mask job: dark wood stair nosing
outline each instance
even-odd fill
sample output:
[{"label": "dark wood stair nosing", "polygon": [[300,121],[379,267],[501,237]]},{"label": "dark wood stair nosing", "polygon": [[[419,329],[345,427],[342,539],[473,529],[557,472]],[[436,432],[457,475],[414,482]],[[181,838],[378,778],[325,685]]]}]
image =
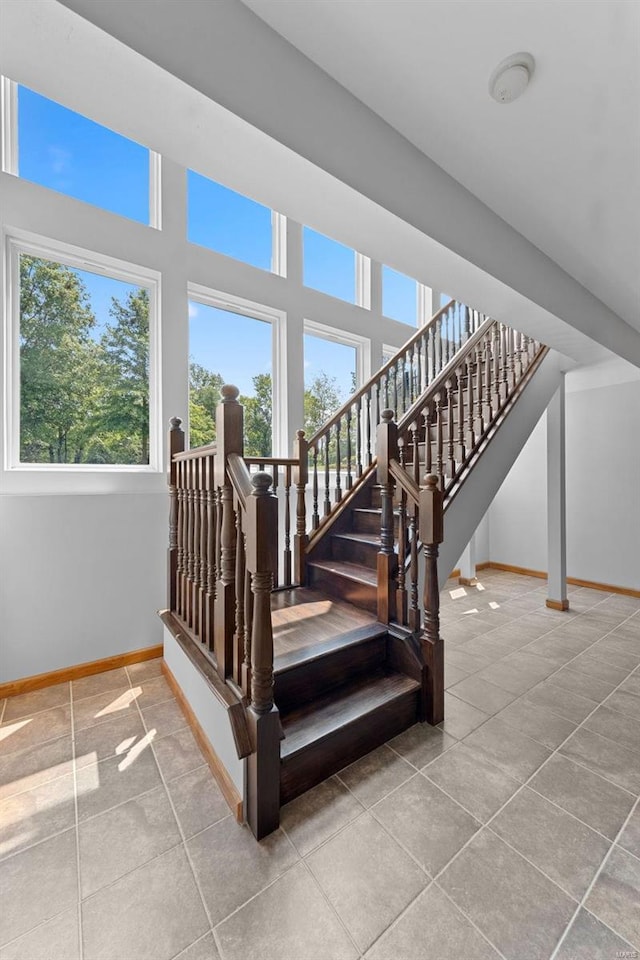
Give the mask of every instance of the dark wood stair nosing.
[{"label": "dark wood stair nosing", "polygon": [[340,652],[357,648],[387,635],[388,631],[388,626],[375,621],[318,643],[301,649],[282,654],[274,659],[274,672],[278,677],[285,676],[288,672],[328,658]]}]

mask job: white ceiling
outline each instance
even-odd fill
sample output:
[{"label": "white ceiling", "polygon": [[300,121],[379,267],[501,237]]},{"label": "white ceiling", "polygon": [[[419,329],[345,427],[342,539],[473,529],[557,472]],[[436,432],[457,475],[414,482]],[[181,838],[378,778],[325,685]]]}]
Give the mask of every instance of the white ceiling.
[{"label": "white ceiling", "polygon": [[[640,329],[640,5],[626,0],[532,0],[509,3],[493,0],[243,0],[249,8],[419,148],[626,321]],[[488,96],[488,76],[500,60],[521,49],[532,53],[537,63],[533,81],[520,101],[499,106]]]}]

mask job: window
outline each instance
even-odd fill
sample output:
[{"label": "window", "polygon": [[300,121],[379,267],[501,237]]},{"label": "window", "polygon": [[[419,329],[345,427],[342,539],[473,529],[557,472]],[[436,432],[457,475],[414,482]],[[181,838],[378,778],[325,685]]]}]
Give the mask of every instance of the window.
[{"label": "window", "polygon": [[215,409],[220,400],[220,388],[225,384],[233,384],[241,390],[239,399],[244,407],[245,456],[271,456],[273,445],[273,398],[272,353],[273,326],[269,320],[217,306],[214,298],[208,303],[192,298],[189,303],[190,362],[189,401],[190,446],[195,447],[212,442],[215,438]]},{"label": "window", "polygon": [[382,274],[383,314],[388,317],[416,327],[417,321],[418,283],[409,277],[383,264]]},{"label": "window", "polygon": [[273,244],[272,213],[268,208],[193,171],[188,169],[188,237],[189,241],[265,270],[272,270],[272,248]]},{"label": "window", "polygon": [[71,256],[64,252],[10,240],[12,307],[15,319],[13,378],[13,466],[44,465],[50,468],[123,467],[155,467],[157,454],[155,422],[156,280],[115,269],[113,264]]},{"label": "window", "polygon": [[303,230],[303,253],[304,285],[351,303],[355,303],[356,293],[356,255],[355,251],[305,226]]},{"label": "window", "polygon": [[308,437],[315,433],[334,412],[341,407],[356,389],[357,347],[306,332],[304,338],[304,386],[304,428]]},{"label": "window", "polygon": [[146,224],[150,223],[150,169],[151,155],[148,149],[25,87],[19,85],[17,96],[17,173],[23,178],[112,212]]}]

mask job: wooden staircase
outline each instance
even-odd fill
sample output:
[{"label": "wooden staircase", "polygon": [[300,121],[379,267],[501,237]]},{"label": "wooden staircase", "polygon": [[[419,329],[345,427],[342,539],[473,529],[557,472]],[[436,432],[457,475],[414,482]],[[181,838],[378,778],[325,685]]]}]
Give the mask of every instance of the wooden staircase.
[{"label": "wooden staircase", "polygon": [[[186,452],[179,420],[172,421],[170,475],[169,618],[214,667],[232,707],[238,756],[247,758],[247,819],[258,840],[277,827],[281,806],[418,721],[439,723],[444,717],[443,643],[439,631],[437,559],[445,511],[547,351],[541,345],[452,301],[423,328],[310,439],[299,430],[293,458],[243,458],[242,412],[236,387],[225,386],[216,416],[218,444]],[[308,619],[310,598],[324,613]],[[286,631],[297,630],[298,643],[285,642]]]}]

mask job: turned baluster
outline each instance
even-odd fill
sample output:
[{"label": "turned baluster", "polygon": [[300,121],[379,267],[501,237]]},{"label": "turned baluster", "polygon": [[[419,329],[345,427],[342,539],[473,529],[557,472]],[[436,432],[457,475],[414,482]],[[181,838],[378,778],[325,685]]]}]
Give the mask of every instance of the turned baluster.
[{"label": "turned baluster", "polygon": [[195,533],[194,514],[195,486],[194,477],[193,460],[186,460],[187,475],[187,515],[188,519],[187,538],[187,582],[186,599],[187,603],[186,622],[189,627],[193,629],[194,621],[194,583],[195,561],[194,538]]},{"label": "turned baluster", "polygon": [[[275,560],[273,567],[274,573],[274,589],[280,586],[279,578],[278,551],[279,537],[279,532],[273,545]],[[277,494],[279,482],[279,469],[277,464],[273,464],[272,485],[271,491],[277,498]]]},{"label": "turned baluster", "polygon": [[453,387],[453,381],[450,377],[446,382],[447,406],[447,475],[452,478],[455,476],[456,469],[455,452],[455,433],[454,412],[455,408],[454,403],[455,393]]},{"label": "turned baluster", "polygon": [[217,577],[216,564],[217,507],[214,486],[214,456],[207,457],[206,480],[207,515],[207,581],[205,620],[206,642],[209,650],[214,651],[213,625],[214,621],[214,607],[216,591],[216,581]]},{"label": "turned baluster", "polygon": [[435,356],[436,350],[435,343],[436,345],[435,329],[437,326],[437,322],[429,327],[428,336],[428,383],[432,382],[436,374],[436,360]]},{"label": "turned baluster", "polygon": [[236,503],[236,543],[235,566],[235,602],[236,640],[234,646],[234,664],[233,675],[237,685],[242,686],[243,680],[243,672],[242,667],[244,662],[246,642],[245,607],[244,589],[246,564],[245,557],[245,541],[242,524],[242,511],[240,503]]},{"label": "turned baluster", "polygon": [[378,620],[383,623],[388,623],[395,618],[395,579],[397,568],[397,559],[394,549],[394,525],[393,498],[394,484],[389,468],[390,460],[398,458],[397,426],[393,421],[393,410],[387,409],[382,412],[382,420],[377,430],[376,454],[377,458],[377,479],[381,489],[381,524],[380,549],[377,559],[377,610]]},{"label": "turned baluster", "polygon": [[342,499],[341,478],[341,440],[342,420],[340,417],[335,425],[336,441],[336,481],[334,494],[335,502],[338,503]]},{"label": "turned baluster", "polygon": [[283,584],[286,588],[292,584],[292,561],[290,527],[291,527],[290,514],[291,465],[286,464],[284,469],[285,473],[284,482],[285,487],[284,494],[284,539],[283,562]]},{"label": "turned baluster", "polygon": [[412,456],[412,473],[414,481],[419,485],[420,469],[419,431],[419,425],[417,420],[410,425]]},{"label": "turned baluster", "polygon": [[[304,430],[298,430],[294,447],[294,456],[298,461],[294,469],[294,480],[296,487],[296,529],[294,537],[294,573],[295,583],[299,585],[305,582],[305,555],[308,539],[306,529],[306,490],[308,479],[308,467],[309,449]],[[317,498],[313,508],[317,510]]]},{"label": "turned baluster", "polygon": [[178,490],[178,523],[177,527],[178,539],[177,572],[177,583],[176,610],[180,616],[184,617],[184,588],[186,572],[186,501],[185,478],[185,462],[181,460],[177,464]]},{"label": "turned baluster", "polygon": [[435,415],[436,437],[436,474],[438,475],[442,490],[444,487],[444,455],[443,432],[443,416],[444,402],[445,398],[442,390],[435,395]]},{"label": "turned baluster", "polygon": [[363,469],[362,446],[362,406],[361,399],[359,396],[356,402],[356,477],[358,478],[362,475]]},{"label": "turned baluster", "polygon": [[[365,395],[366,420],[365,425],[366,448],[367,466],[370,466],[372,462],[372,452],[371,441],[372,435],[371,412],[371,392],[369,389]],[[376,390],[376,403],[379,399],[379,383]]]},{"label": "turned baluster", "polygon": [[467,357],[467,369],[468,373],[467,384],[467,418],[466,423],[467,427],[466,436],[466,447],[467,451],[471,452],[475,445],[475,407],[474,403],[475,391],[474,383],[475,367],[472,352]]},{"label": "turned baluster", "polygon": [[205,644],[208,640],[206,626],[206,610],[208,579],[207,572],[208,542],[208,528],[209,530],[207,511],[208,507],[207,490],[207,473],[208,457],[202,457],[200,461],[200,535],[199,540],[200,550],[199,554],[200,562],[199,587],[199,609],[198,613],[199,629],[199,639]]},{"label": "turned baluster", "polygon": [[515,338],[515,332],[512,328],[508,328],[508,339],[509,361],[509,381],[510,391],[514,390],[517,379],[516,374]]},{"label": "turned baluster", "polygon": [[243,584],[244,592],[244,651],[241,680],[241,687],[244,695],[248,702],[250,694],[251,680],[251,639],[253,620],[253,595],[251,589],[251,573],[247,566],[246,560],[247,550],[247,539],[245,532],[244,539],[245,571]]},{"label": "turned baluster", "polygon": [[[403,626],[407,621],[406,567],[405,569],[407,540],[407,496],[404,489],[400,487],[398,506],[398,549],[397,572],[396,607],[396,621]],[[406,470],[404,441],[399,438],[398,443],[400,465]]]},{"label": "turned baluster", "polygon": [[483,337],[485,374],[484,385],[484,415],[487,425],[492,422],[494,413],[493,406],[493,398],[492,375],[493,369],[491,351],[491,330]]},{"label": "turned baluster", "polygon": [[425,428],[425,468],[427,472],[431,472],[432,468],[432,444],[433,440],[431,427],[433,422],[433,415],[434,405],[429,402],[425,408],[424,416]]},{"label": "turned baluster", "polygon": [[193,476],[193,601],[192,625],[195,634],[198,639],[202,639],[200,618],[201,608],[201,534],[202,528],[200,490],[200,475],[201,457],[191,461]]},{"label": "turned baluster", "polygon": [[423,544],[425,563],[425,573],[423,603],[424,611],[424,628],[421,644],[424,662],[423,679],[423,704],[425,719],[432,725],[440,723],[444,718],[444,655],[443,642],[440,636],[438,570],[437,566],[439,545],[443,540],[443,497],[438,485],[438,478],[430,474],[425,477],[425,487],[421,490],[419,507],[420,523],[420,538]]},{"label": "turned baluster", "polygon": [[[400,396],[402,413],[404,414],[407,408],[406,374],[406,368],[405,355],[403,354],[400,363],[396,365],[396,380],[399,372],[401,383]],[[396,411],[398,411],[398,407],[396,402]]]},{"label": "turned baluster", "polygon": [[420,614],[418,598],[418,541],[416,516],[417,506],[412,504],[408,517],[408,530],[410,550],[409,580],[408,623],[409,629],[415,633],[420,629]]},{"label": "turned baluster", "polygon": [[331,510],[330,487],[330,470],[329,466],[330,446],[329,431],[324,438],[324,513],[324,517],[328,516]]},{"label": "turned baluster", "polygon": [[476,409],[478,424],[478,430],[481,438],[485,431],[484,408],[483,362],[482,349],[481,344],[476,344],[475,353],[475,359],[477,383],[476,405]]},{"label": "turned baluster", "polygon": [[168,436],[168,450],[169,454],[168,477],[170,507],[169,512],[169,542],[167,558],[167,603],[170,611],[177,611],[177,584],[181,569],[181,546],[179,542],[180,505],[179,486],[179,463],[175,458],[176,454],[183,452],[185,444],[185,435],[181,428],[182,420],[177,417],[170,419],[170,428]]},{"label": "turned baluster", "polygon": [[501,364],[501,375],[500,394],[501,404],[505,403],[509,394],[508,375],[508,357],[507,334],[507,329],[504,324],[500,324],[500,342]]},{"label": "turned baluster", "polygon": [[319,492],[318,469],[318,440],[313,447],[312,453],[313,473],[313,480],[312,484],[313,498],[312,529],[315,530],[319,527]]},{"label": "turned baluster", "polygon": [[351,489],[353,483],[352,474],[352,414],[351,407],[349,407],[346,413],[345,419],[346,423],[346,491]]},{"label": "turned baluster", "polygon": [[465,408],[464,404],[465,394],[465,378],[468,378],[469,372],[468,362],[464,359],[458,367],[457,376],[457,442],[456,459],[461,465],[465,460]]},{"label": "turned baluster", "polygon": [[423,368],[422,359],[425,340],[424,336],[421,336],[416,349],[416,386],[414,400],[421,394],[424,388],[423,379]]},{"label": "turned baluster", "polygon": [[492,343],[493,371],[492,377],[493,389],[493,405],[496,412],[500,409],[501,404],[500,397],[500,334],[497,324],[494,324],[491,331]]}]

